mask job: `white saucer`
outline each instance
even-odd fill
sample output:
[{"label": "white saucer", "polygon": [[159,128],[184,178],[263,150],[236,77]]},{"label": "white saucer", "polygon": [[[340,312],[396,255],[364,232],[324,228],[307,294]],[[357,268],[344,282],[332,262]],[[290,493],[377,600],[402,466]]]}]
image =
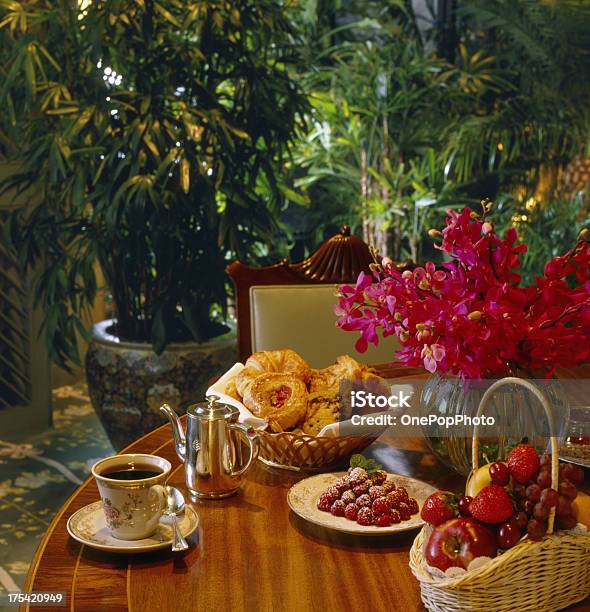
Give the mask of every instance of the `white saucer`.
[{"label": "white saucer", "polygon": [[[346,472],[320,474],[306,478],[293,485],[289,491],[287,497],[288,504],[293,511],[306,520],[317,525],[349,534],[373,536],[383,536],[416,529],[425,525],[418,512],[409,519],[387,527],[372,526],[363,526],[344,517],[334,516],[330,513],[321,511],[316,507],[320,495],[340,477],[346,474]],[[396,485],[406,488],[410,496],[416,499],[420,509],[424,502],[436,489],[428,483],[412,478],[395,474],[388,474],[388,479],[394,481]]]},{"label": "white saucer", "polygon": [[[77,541],[88,546],[99,550],[117,553],[132,554],[159,550],[171,546],[172,542],[172,529],[166,517],[160,522],[156,531],[151,537],[138,540],[123,540],[115,538],[111,535],[106,523],[101,501],[99,500],[80,509],[67,520],[67,531]],[[182,535],[186,538],[197,529],[199,521],[198,516],[190,507],[186,506],[184,515],[178,517],[178,524]]]}]

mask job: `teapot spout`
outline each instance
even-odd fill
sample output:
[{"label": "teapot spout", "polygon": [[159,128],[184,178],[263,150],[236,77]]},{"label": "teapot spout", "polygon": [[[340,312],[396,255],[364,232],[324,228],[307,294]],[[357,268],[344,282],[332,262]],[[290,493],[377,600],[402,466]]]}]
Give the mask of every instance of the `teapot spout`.
[{"label": "teapot spout", "polygon": [[184,463],[186,456],[186,442],[184,432],[179,418],[174,410],[167,404],[163,404],[160,409],[168,418],[172,427],[174,441],[176,452],[180,460]]}]

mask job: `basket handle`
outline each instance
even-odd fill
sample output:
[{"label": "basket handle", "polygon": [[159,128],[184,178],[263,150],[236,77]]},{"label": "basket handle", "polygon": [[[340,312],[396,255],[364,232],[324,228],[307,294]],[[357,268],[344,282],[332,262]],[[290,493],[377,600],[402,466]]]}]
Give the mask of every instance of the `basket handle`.
[{"label": "basket handle", "polygon": [[[503,386],[512,385],[518,385],[524,387],[534,395],[541,403],[545,411],[549,426],[550,434],[552,459],[551,474],[551,485],[556,491],[558,488],[559,468],[558,447],[558,441],[555,432],[555,426],[553,412],[545,394],[536,386],[527,380],[516,377],[506,377],[493,383],[485,392],[480,402],[476,414],[476,418],[481,416],[495,391]],[[472,447],[472,465],[475,472],[479,467],[479,422],[476,421],[473,432]],[[552,508],[548,520],[548,529],[547,533],[553,533],[555,512],[555,508]]]}]

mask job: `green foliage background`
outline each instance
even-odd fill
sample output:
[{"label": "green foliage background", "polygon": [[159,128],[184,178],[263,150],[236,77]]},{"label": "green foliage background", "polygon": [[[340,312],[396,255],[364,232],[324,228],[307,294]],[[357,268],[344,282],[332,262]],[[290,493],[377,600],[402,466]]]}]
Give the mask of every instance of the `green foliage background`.
[{"label": "green foliage background", "polygon": [[274,209],[282,194],[281,161],[298,125],[303,125],[309,102],[290,73],[299,62],[297,35],[280,2],[269,0],[226,2],[163,0],[122,0],[99,2],[0,0],[0,103],[6,111],[0,119],[4,141],[23,167],[2,186],[32,193],[31,206],[11,219],[6,232],[24,267],[41,271],[35,282],[36,296],[45,314],[44,330],[51,357],[62,366],[78,359],[75,333],[85,333],[79,314],[98,294],[94,264],[99,262],[113,297],[118,335],[137,341],[151,341],[159,353],[169,341],[188,339],[205,340],[227,329],[220,321],[226,302],[225,266],[230,256],[249,261],[277,230]]},{"label": "green foliage background", "polygon": [[[356,230],[380,241],[379,247],[398,260],[407,257],[420,261],[435,255],[427,238],[427,229],[444,223],[444,211],[451,206],[476,205],[483,196],[501,201],[500,227],[534,196],[540,210],[528,218],[551,217],[551,210],[578,209],[577,226],[588,216],[585,198],[574,198],[557,179],[559,173],[575,156],[588,154],[589,109],[582,101],[589,98],[590,87],[585,75],[590,73],[590,5],[584,1],[492,0],[459,0],[448,4],[453,9],[449,18],[428,24],[413,12],[413,3],[400,0],[379,0],[366,2],[306,2],[303,21],[315,50],[314,69],[305,75],[314,111],[309,134],[296,150],[294,182],[310,199],[314,223],[309,246],[317,241],[319,229],[332,218],[356,220]],[[541,253],[548,254],[533,238],[532,253],[525,261],[528,275],[542,271]],[[567,231],[553,247],[565,250],[573,244]],[[523,239],[527,233],[526,223],[520,223]]]},{"label": "green foliage background", "polygon": [[112,295],[119,335],[138,341],[151,341],[158,352],[171,340],[205,340],[222,332],[229,287],[223,268],[232,257],[263,264],[289,253],[294,260],[306,255],[343,222],[394,258],[421,260],[438,256],[426,236],[429,228],[443,225],[445,208],[475,205],[483,197],[495,198],[497,228],[515,225],[530,248],[524,262],[528,280],[541,271],[546,259],[571,247],[578,229],[587,225],[587,199],[560,180],[562,169],[576,157],[588,155],[590,81],[590,5],[582,0],[452,0],[445,16],[418,18],[411,0],[238,0],[234,1],[130,0],[95,2],[68,0],[0,0],[0,156],[21,161],[20,171],[1,186],[31,193],[31,205],[4,224],[4,235],[26,269],[35,270],[35,295],[45,314],[44,331],[52,359],[64,367],[78,359],[76,336],[85,333],[80,316],[98,293],[95,266],[98,261]]}]

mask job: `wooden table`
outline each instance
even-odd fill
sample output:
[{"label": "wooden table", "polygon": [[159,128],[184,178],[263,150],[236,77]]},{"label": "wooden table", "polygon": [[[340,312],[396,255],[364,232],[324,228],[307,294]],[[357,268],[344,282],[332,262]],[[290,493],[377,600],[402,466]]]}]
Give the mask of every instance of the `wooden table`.
[{"label": "wooden table", "polygon": [[[187,611],[200,610],[215,612],[228,610],[269,611],[343,611],[356,610],[413,612],[422,609],[418,584],[408,568],[409,551],[416,532],[378,538],[365,538],[333,532],[308,523],[289,510],[286,500],[287,489],[303,476],[296,473],[269,468],[259,462],[250,472],[240,493],[229,500],[192,503],[200,518],[199,528],[191,538],[192,546],[184,553],[161,552],[143,555],[118,556],[93,550],[71,539],[66,532],[66,521],[73,512],[99,498],[94,480],[87,480],[62,507],[40,545],[27,576],[25,591],[65,591],[69,609],[80,611]],[[390,472],[414,476],[443,488],[461,491],[465,480],[440,464],[426,449],[423,439],[382,439],[367,450]],[[141,438],[127,448],[125,452],[159,454],[173,463],[173,471],[170,481],[188,496],[183,479],[183,470],[173,448],[170,426],[166,425]],[[590,603],[578,605],[575,609],[590,609]]]}]

